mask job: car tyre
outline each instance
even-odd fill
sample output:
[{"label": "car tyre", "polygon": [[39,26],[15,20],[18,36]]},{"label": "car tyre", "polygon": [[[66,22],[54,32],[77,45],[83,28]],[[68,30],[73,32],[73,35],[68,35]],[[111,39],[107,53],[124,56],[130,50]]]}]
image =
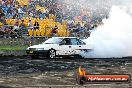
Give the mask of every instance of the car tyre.
[{"label": "car tyre", "polygon": [[48,52],[48,56],[46,56],[50,59],[54,59],[56,56],[56,51],[54,49],[50,49]]},{"label": "car tyre", "polygon": [[75,55],[75,58],[79,59],[83,59],[84,58],[80,55]]}]

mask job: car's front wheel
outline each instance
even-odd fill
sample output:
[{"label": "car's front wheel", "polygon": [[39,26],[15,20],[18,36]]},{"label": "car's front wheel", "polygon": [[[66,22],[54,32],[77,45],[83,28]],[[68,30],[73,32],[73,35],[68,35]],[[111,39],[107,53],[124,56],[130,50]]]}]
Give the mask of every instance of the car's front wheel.
[{"label": "car's front wheel", "polygon": [[50,49],[48,52],[48,56],[46,56],[50,59],[54,59],[56,56],[56,51],[54,49]]}]

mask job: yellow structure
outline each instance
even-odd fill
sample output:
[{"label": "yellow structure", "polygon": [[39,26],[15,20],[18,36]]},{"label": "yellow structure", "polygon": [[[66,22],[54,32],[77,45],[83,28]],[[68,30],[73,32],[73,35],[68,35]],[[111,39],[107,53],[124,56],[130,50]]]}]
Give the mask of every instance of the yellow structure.
[{"label": "yellow structure", "polygon": [[21,6],[28,5],[28,0],[15,0],[18,1]]},{"label": "yellow structure", "polygon": [[35,18],[29,17],[31,18],[27,17],[24,17],[18,20],[19,19],[7,18],[6,20],[6,24],[11,25],[15,25],[16,21],[20,22],[19,23],[19,25],[22,21],[23,19],[24,21],[24,23],[27,27],[28,25],[29,20],[31,20],[32,24],[35,24],[35,21],[39,23],[39,29],[33,30],[35,29],[28,29],[28,35],[31,36],[46,36],[50,37],[52,29],[53,28],[56,26],[58,27],[57,34],[59,36],[68,36],[69,34],[69,32],[67,31],[67,27],[66,23],[67,25],[66,21],[64,21],[61,23],[55,21],[54,18],[53,14],[51,14],[51,18],[49,19],[47,18],[43,19]]}]

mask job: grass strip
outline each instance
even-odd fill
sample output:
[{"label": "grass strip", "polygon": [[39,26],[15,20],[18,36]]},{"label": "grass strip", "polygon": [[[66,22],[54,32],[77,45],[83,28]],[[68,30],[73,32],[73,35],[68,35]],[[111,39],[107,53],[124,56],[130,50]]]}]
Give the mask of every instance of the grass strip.
[{"label": "grass strip", "polygon": [[27,45],[20,45],[22,46],[18,45],[0,45],[0,51],[6,51],[9,50],[9,51],[13,50],[11,51],[16,50],[27,50],[25,49],[29,46]]}]

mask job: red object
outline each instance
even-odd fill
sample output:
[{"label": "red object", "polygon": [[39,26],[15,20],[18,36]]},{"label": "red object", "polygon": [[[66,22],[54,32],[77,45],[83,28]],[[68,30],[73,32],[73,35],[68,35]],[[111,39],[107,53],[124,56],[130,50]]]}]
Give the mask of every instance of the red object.
[{"label": "red object", "polygon": [[105,74],[107,75],[103,74],[86,74],[86,70],[85,72],[84,68],[81,68],[81,65],[78,70],[77,81],[77,83],[82,84],[87,83],[85,82],[92,83],[109,83],[114,82],[118,83],[125,82],[130,82],[131,80],[131,76],[127,74]]}]

